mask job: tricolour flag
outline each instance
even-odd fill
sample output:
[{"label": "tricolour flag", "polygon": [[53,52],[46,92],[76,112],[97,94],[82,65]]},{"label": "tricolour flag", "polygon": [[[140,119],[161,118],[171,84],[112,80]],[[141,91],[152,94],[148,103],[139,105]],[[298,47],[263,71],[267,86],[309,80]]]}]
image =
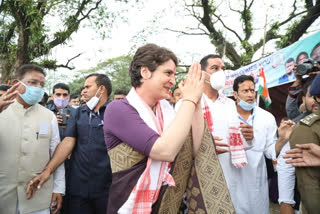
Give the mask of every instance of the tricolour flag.
[{"label": "tricolour flag", "polygon": [[258,85],[259,83],[258,93],[261,97],[265,104],[265,107],[268,108],[271,103],[271,101],[268,90],[266,84],[266,80],[264,72],[264,68],[260,68],[259,71],[259,80]]}]

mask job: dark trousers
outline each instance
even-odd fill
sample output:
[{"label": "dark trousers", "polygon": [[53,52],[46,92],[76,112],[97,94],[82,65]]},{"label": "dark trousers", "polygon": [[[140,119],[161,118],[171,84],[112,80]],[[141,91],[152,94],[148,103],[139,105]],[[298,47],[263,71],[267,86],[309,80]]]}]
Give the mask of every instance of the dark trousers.
[{"label": "dark trousers", "polygon": [[85,198],[77,196],[69,196],[68,214],[107,214],[108,197],[106,194],[105,196],[94,198]]}]

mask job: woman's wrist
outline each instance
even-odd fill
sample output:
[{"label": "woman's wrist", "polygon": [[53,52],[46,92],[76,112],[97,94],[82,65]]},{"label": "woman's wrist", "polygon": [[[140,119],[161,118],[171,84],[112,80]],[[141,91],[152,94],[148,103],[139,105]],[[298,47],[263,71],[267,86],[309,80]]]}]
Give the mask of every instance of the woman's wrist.
[{"label": "woman's wrist", "polygon": [[197,107],[197,103],[193,100],[191,99],[183,98],[182,101],[186,101],[194,104],[195,106],[196,107]]}]

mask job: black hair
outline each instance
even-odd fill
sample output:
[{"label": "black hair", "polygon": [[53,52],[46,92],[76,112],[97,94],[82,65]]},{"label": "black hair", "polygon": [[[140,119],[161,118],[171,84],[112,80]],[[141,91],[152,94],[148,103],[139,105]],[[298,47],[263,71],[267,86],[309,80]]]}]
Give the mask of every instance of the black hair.
[{"label": "black hair", "polygon": [[296,60],[297,65],[299,61],[299,57],[303,55],[307,56],[306,57],[307,60],[308,58],[308,53],[306,52],[301,52],[297,55]]},{"label": "black hair", "polygon": [[205,70],[208,64],[208,59],[212,58],[215,59],[213,58],[217,58],[221,59],[221,56],[216,54],[210,54],[204,57],[200,60],[201,68],[203,70]]},{"label": "black hair", "polygon": [[124,89],[117,89],[114,91],[114,95],[120,94],[127,95],[128,92]]},{"label": "black hair", "polygon": [[292,62],[292,61],[295,62],[294,59],[295,58],[290,57],[290,59],[289,57],[285,63],[286,64]]},{"label": "black hair", "polygon": [[157,68],[159,66],[163,64],[171,59],[177,67],[178,60],[175,54],[171,51],[167,49],[154,44],[147,44],[143,46],[139,48],[138,48],[130,64],[129,70],[129,74],[131,78],[131,85],[134,87],[138,87],[142,84],[141,79],[142,79],[141,72],[141,68],[142,66],[146,66],[150,71],[150,72],[154,72]]},{"label": "black hair", "polygon": [[44,75],[45,77],[46,75],[46,74],[43,69],[39,66],[32,64],[25,64],[21,66],[17,69],[17,70],[15,74],[15,79],[22,80],[26,73],[34,71],[38,72]]},{"label": "black hair", "polygon": [[96,78],[95,83],[96,83],[98,87],[102,85],[106,88],[108,97],[109,97],[112,92],[112,85],[110,80],[105,74],[93,73],[91,74],[90,74],[84,79],[88,79],[90,77],[95,76]]},{"label": "black hair", "polygon": [[306,82],[303,87],[303,91],[302,92],[303,96],[306,96],[308,91],[308,89],[311,85],[313,80],[310,80]]},{"label": "black hair", "polygon": [[234,81],[233,86],[233,91],[239,92],[238,91],[239,87],[239,83],[240,84],[246,81],[252,81],[253,83],[254,84],[255,84],[254,79],[252,76],[246,75],[240,75],[242,76],[238,76]]},{"label": "black hair", "polygon": [[79,96],[77,94],[73,94],[71,95],[70,96],[70,100],[77,98],[79,99]]},{"label": "black hair", "polygon": [[68,91],[68,95],[70,92],[70,90],[68,85],[64,83],[58,83],[54,85],[53,88],[53,94],[54,94],[56,89],[63,89]]},{"label": "black hair", "polygon": [[320,41],[312,50],[310,56],[311,54],[311,58],[313,58],[314,52],[320,45]]}]

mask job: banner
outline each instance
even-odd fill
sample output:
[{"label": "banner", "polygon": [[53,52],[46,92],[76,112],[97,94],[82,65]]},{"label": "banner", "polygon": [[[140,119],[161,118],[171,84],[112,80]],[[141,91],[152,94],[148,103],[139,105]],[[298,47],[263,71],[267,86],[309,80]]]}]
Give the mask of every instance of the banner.
[{"label": "banner", "polygon": [[320,32],[318,32],[300,41],[298,41],[289,46],[278,51],[255,62],[241,68],[235,71],[229,70],[225,71],[226,77],[226,84],[223,93],[227,96],[232,96],[232,90],[233,82],[235,78],[241,75],[250,75],[254,77],[256,85],[256,90],[258,90],[258,81],[259,69],[264,68],[265,77],[267,82],[267,88],[273,87],[291,82],[295,80],[293,69],[294,65],[303,63],[305,59],[312,58],[315,60],[320,61]]}]

